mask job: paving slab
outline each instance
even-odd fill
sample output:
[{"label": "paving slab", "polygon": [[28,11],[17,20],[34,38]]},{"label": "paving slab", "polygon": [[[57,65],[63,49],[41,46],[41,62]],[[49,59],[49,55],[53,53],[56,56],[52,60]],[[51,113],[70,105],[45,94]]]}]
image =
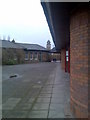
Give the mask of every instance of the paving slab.
[{"label": "paving slab", "polygon": [[56,104],[52,103],[50,105],[50,111],[53,110],[57,110],[61,112],[62,111],[64,111],[64,106],[65,105],[61,104],[57,103],[59,104],[55,103]]},{"label": "paving slab", "polygon": [[41,94],[37,97],[41,97],[45,98],[49,97],[50,99],[51,95],[49,92],[49,94],[47,93],[43,93],[45,94]]},{"label": "paving slab", "polygon": [[58,98],[59,99],[63,97],[64,99],[65,97],[65,96],[63,92],[59,92],[61,93],[54,93],[52,94],[52,98]]},{"label": "paving slab", "polygon": [[42,85],[34,85],[33,88],[42,88]]},{"label": "paving slab", "polygon": [[52,91],[52,88],[48,88],[44,87],[42,88],[42,92],[43,90],[48,91]]},{"label": "paving slab", "polygon": [[36,102],[38,103],[42,103],[40,104],[45,103],[50,103],[50,98],[38,98]]},{"label": "paving slab", "polygon": [[15,109],[14,108],[21,99],[22,98],[10,98],[2,105],[2,109],[9,110]]},{"label": "paving slab", "polygon": [[48,85],[50,84],[47,85],[45,84],[44,88],[52,88],[53,86],[53,84]]},{"label": "paving slab", "polygon": [[21,110],[23,111],[20,110],[18,111],[12,111],[12,112],[8,114],[7,118],[26,118],[27,112],[28,111],[25,111]]},{"label": "paving slab", "polygon": [[42,90],[41,93],[42,94],[51,94],[53,92],[51,91]]},{"label": "paving slab", "polygon": [[48,119],[49,118],[65,118],[64,112],[60,112],[59,110],[51,110],[49,113]]},{"label": "paving slab", "polygon": [[48,112],[49,111],[31,111],[28,117],[29,118],[47,118]]},{"label": "paving slab", "polygon": [[29,99],[27,103],[33,103],[35,101],[35,97],[33,97]]},{"label": "paving slab", "polygon": [[2,108],[2,117],[5,118],[9,118],[9,114],[13,111],[11,110],[3,110]]},{"label": "paving slab", "polygon": [[28,103],[24,103],[26,104],[20,104],[17,106],[15,110],[30,110],[32,106],[32,104]]},{"label": "paving slab", "polygon": [[32,109],[33,110],[47,110],[48,112],[49,104],[50,103],[35,103],[35,104]]},{"label": "paving slab", "polygon": [[58,89],[53,89],[52,91],[53,95],[55,92],[55,94],[59,94],[63,93],[64,95],[65,91],[66,90]]},{"label": "paving slab", "polygon": [[51,99],[51,103],[58,103],[62,104],[60,103],[64,104],[65,103],[65,99],[61,97],[57,98],[58,97],[54,97]]}]

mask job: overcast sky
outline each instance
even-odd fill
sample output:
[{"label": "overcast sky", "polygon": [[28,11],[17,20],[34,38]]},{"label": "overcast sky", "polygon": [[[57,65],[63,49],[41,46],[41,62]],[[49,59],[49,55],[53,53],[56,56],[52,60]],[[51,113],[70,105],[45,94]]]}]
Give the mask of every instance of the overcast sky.
[{"label": "overcast sky", "polygon": [[7,38],[9,34],[11,41],[14,38],[16,42],[27,43],[34,43],[39,44],[45,47],[46,47],[46,44],[47,40],[50,40],[53,48],[53,44],[54,46],[52,39],[47,22],[41,5],[40,2],[40,0],[0,0],[0,37],[2,40],[4,35],[7,40]]}]

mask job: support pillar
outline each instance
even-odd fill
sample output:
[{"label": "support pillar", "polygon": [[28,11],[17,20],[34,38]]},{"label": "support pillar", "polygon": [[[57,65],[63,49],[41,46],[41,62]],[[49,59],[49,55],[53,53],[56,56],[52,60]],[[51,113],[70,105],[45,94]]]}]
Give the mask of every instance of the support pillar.
[{"label": "support pillar", "polygon": [[66,70],[66,63],[65,65],[66,61],[65,56],[66,51],[67,50],[63,49],[61,51],[61,66],[63,70]]}]

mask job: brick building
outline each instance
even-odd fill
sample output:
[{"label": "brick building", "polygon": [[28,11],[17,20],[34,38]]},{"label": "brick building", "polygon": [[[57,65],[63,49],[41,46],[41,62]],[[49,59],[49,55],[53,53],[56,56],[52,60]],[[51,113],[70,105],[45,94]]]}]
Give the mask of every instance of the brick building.
[{"label": "brick building", "polygon": [[49,51],[45,48],[37,44],[27,44],[19,43],[11,42],[6,40],[2,40],[2,63],[5,64],[15,64],[26,63],[41,62],[47,62],[51,61],[51,55]]},{"label": "brick building", "polygon": [[57,50],[59,52],[61,52],[61,61],[62,69],[70,73],[70,89],[71,93],[70,100],[70,104],[71,110],[75,117],[78,118],[86,118],[90,117],[89,105],[90,101],[88,96],[89,94],[89,90],[90,72],[90,64],[89,66],[90,52],[89,48],[90,46],[90,9],[89,2],[65,2],[41,2],[43,8],[52,36],[54,42]]},{"label": "brick building", "polygon": [[51,52],[51,61],[61,61],[61,55],[58,51],[57,53],[55,46],[54,48],[52,48],[50,52]]}]

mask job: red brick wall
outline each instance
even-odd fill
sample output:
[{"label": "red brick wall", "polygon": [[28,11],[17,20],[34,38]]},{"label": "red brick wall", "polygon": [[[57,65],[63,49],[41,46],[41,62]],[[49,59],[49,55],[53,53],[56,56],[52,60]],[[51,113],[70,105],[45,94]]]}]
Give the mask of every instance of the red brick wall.
[{"label": "red brick wall", "polygon": [[84,9],[77,9],[76,12],[75,10],[71,16],[70,27],[70,75],[71,91],[71,109],[76,117],[79,118],[87,118],[88,116],[88,29],[88,14],[88,10],[83,8]]},{"label": "red brick wall", "polygon": [[61,66],[64,71],[65,69],[65,49],[62,49],[61,52]]},{"label": "red brick wall", "polygon": [[[88,33],[89,37],[88,42],[89,43],[88,46],[88,56],[89,54],[88,61],[89,68],[88,71],[88,78],[90,79],[90,9],[88,13],[89,18],[89,22]],[[89,106],[88,104],[89,108],[89,119],[90,117],[90,80],[88,82],[89,85],[88,90],[88,95],[89,99],[88,97],[89,101]]]}]

